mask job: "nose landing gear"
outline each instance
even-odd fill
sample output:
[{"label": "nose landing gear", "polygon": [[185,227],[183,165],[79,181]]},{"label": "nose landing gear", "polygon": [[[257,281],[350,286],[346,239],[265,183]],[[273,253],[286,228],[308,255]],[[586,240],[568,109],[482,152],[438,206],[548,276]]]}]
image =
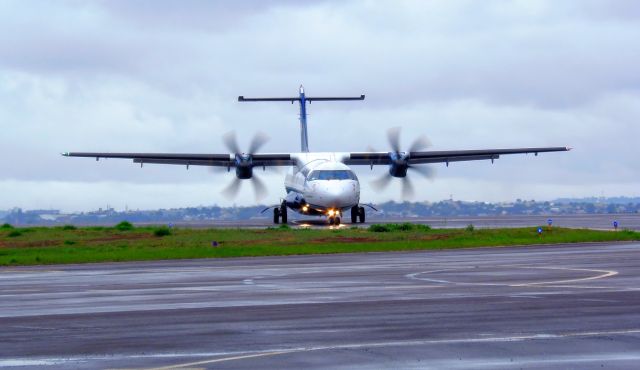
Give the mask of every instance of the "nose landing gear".
[{"label": "nose landing gear", "polygon": [[329,225],[332,225],[339,226],[341,222],[341,214],[340,210],[337,210],[331,209],[327,211],[326,215],[328,216],[327,220]]}]

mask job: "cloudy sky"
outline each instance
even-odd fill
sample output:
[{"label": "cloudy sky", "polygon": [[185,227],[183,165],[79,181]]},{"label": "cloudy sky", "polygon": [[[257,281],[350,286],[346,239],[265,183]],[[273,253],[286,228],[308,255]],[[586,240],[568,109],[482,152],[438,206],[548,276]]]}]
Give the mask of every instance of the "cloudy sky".
[{"label": "cloudy sky", "polygon": [[[492,201],[602,195],[640,195],[640,3],[636,1],[261,1],[6,1],[0,3],[0,210],[12,207],[87,210],[110,205],[118,209],[245,204],[256,203],[249,186],[245,186],[236,199],[225,199],[219,192],[233,177],[200,168],[146,165],[143,169],[127,160],[96,160],[60,157],[62,151],[226,152],[220,136],[236,129],[244,146],[258,130],[272,137],[264,152],[294,152],[300,150],[296,105],[236,102],[237,96],[291,96],[303,82],[309,95],[368,95],[364,102],[317,103],[310,106],[309,129],[311,151],[363,151],[369,146],[386,149],[385,131],[399,125],[406,145],[417,135],[427,134],[436,150],[531,146],[573,146],[572,153],[503,157],[497,161],[436,166],[437,178],[431,182],[415,178],[416,200],[454,199]],[[362,202],[376,202],[400,198],[399,183],[378,194],[368,184],[385,170],[355,169],[363,184]],[[284,194],[282,173],[263,175],[271,193],[264,203],[274,203]]]}]

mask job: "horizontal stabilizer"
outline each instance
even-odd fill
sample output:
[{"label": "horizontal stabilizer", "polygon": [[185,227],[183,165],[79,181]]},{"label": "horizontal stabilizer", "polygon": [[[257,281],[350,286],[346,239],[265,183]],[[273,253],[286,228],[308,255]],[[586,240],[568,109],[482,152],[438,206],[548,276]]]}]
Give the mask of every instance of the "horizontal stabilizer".
[{"label": "horizontal stabilizer", "polygon": [[246,98],[243,96],[239,96],[238,99],[239,102],[263,101],[289,101],[293,102],[295,101],[299,101],[300,99],[299,97],[283,98]]},{"label": "horizontal stabilizer", "polygon": [[[304,100],[309,102],[316,101],[343,101],[364,100],[366,95],[361,95],[358,97],[305,97]],[[292,97],[286,98],[288,97],[272,98],[246,98],[243,96],[239,96],[238,99],[239,102],[267,101],[290,101],[292,102],[299,101],[302,99],[299,97]]]},{"label": "horizontal stabilizer", "polygon": [[306,97],[305,100],[310,101],[344,101],[359,100],[363,100],[365,99],[365,95],[361,95],[358,97]]}]

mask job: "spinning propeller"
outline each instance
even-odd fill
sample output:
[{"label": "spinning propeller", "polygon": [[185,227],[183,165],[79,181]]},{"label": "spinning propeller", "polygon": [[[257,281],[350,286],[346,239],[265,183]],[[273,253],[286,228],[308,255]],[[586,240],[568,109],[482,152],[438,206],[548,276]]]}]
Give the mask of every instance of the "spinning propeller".
[{"label": "spinning propeller", "polygon": [[412,182],[407,176],[408,169],[415,172],[430,180],[434,179],[435,173],[433,168],[424,165],[420,166],[410,165],[409,162],[411,152],[424,150],[431,146],[431,144],[424,134],[416,138],[407,151],[400,151],[400,127],[395,127],[387,130],[387,138],[392,151],[388,152],[391,162],[388,172],[371,183],[373,187],[379,190],[386,188],[394,177],[402,179],[402,196],[404,200],[413,197],[414,193],[414,188]]},{"label": "spinning propeller", "polygon": [[269,139],[267,135],[260,132],[253,136],[247,152],[243,152],[240,148],[237,142],[235,131],[231,131],[223,136],[223,141],[228,150],[235,155],[235,165],[236,177],[223,189],[222,193],[227,197],[235,198],[240,190],[240,186],[243,180],[247,179],[251,180],[255,194],[256,200],[260,200],[266,196],[268,191],[266,186],[261,179],[254,175],[253,170],[254,165],[253,160],[253,156]]}]

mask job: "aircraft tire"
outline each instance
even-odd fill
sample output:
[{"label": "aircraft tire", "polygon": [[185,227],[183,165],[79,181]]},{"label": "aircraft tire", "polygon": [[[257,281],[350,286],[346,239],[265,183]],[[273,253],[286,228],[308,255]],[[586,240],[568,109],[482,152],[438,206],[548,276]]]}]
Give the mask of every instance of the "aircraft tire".
[{"label": "aircraft tire", "polygon": [[274,208],[273,216],[273,220],[274,224],[279,224],[280,214],[280,209],[278,208]]},{"label": "aircraft tire", "polygon": [[284,204],[281,206],[280,213],[282,221],[283,224],[287,224],[288,220],[287,208]]},{"label": "aircraft tire", "polygon": [[341,218],[339,217],[335,217],[334,221],[334,225],[337,226],[339,226],[341,222]]},{"label": "aircraft tire", "polygon": [[357,206],[355,206],[351,208],[351,223],[353,223],[353,224],[357,223],[359,214],[359,207]]},{"label": "aircraft tire", "polygon": [[366,218],[365,217],[365,208],[363,207],[359,207],[358,210],[358,214],[360,223],[365,223]]},{"label": "aircraft tire", "polygon": [[329,225],[333,225],[334,223],[334,219],[333,217],[329,217],[328,219],[328,223]]}]

